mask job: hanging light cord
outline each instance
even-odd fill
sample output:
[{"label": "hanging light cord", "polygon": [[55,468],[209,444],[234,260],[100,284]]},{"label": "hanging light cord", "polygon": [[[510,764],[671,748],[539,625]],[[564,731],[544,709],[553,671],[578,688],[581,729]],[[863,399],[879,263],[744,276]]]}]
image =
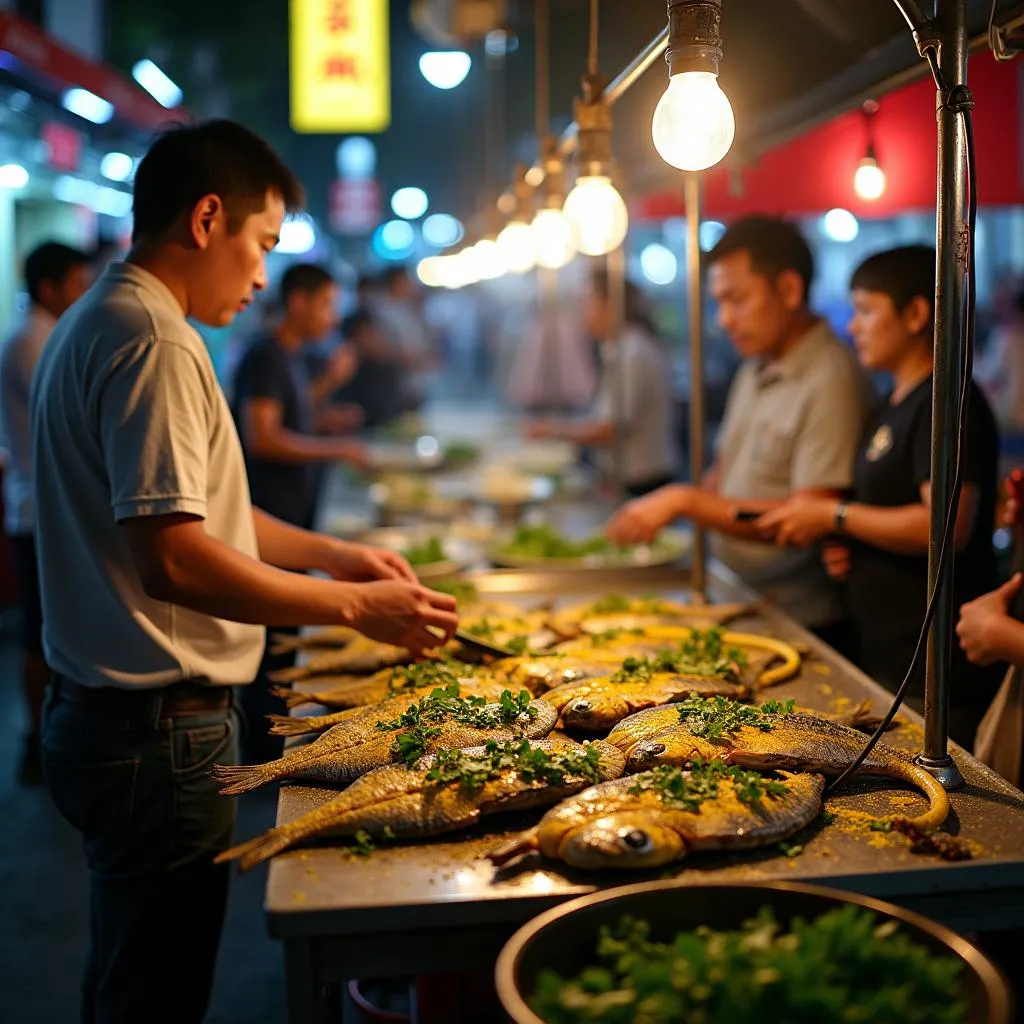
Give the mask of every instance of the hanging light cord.
[{"label": "hanging light cord", "polygon": [[962,85],[947,90],[934,49],[928,48],[924,53],[945,107],[959,115],[964,124],[967,186],[966,233],[966,271],[964,277],[965,302],[960,330],[962,347],[961,378],[958,406],[955,469],[950,502],[947,508],[937,562],[936,578],[929,597],[923,622],[910,666],[893,700],[891,707],[853,763],[829,785],[828,792],[832,792],[859,769],[890,725],[905,697],[926,648],[928,635],[936,612],[939,585],[952,547],[962,482],[968,403],[971,388],[975,336],[974,315],[976,302],[974,252],[977,206],[975,143],[971,111],[974,105],[969,88]]},{"label": "hanging light cord", "polygon": [[536,129],[539,142],[550,132],[550,112],[549,49],[549,11],[548,0],[535,0],[535,29],[536,95]]},{"label": "hanging light cord", "polygon": [[599,0],[591,0],[590,5],[588,66],[588,73],[593,76],[598,73],[598,52],[599,30]]}]

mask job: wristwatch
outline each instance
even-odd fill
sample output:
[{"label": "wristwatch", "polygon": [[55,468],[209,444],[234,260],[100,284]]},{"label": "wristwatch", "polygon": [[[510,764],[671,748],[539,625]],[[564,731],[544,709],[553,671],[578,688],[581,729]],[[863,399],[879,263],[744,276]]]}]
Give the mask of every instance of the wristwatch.
[{"label": "wristwatch", "polygon": [[841,534],[845,533],[847,516],[849,511],[849,505],[841,501],[836,508],[834,516],[834,524],[837,533]]}]

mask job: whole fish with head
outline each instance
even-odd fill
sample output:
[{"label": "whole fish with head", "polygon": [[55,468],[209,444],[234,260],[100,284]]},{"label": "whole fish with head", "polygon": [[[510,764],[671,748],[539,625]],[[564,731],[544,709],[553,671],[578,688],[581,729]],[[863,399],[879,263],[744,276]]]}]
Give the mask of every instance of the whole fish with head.
[{"label": "whole fish with head", "polygon": [[424,838],[463,829],[492,814],[550,805],[597,782],[621,776],[623,768],[622,753],[601,741],[587,745],[547,740],[532,742],[525,740],[503,744],[494,743],[468,750],[447,750],[423,758],[413,766],[391,765],[371,771],[338,796],[302,816],[219,855],[216,862],[238,860],[244,871],[303,841],[324,836],[352,837],[363,831],[373,838]]},{"label": "whole fish with head", "polygon": [[[441,680],[437,679],[434,683],[398,693],[383,700],[322,715],[268,715],[267,720],[271,725],[270,732],[275,735],[286,736],[298,736],[321,732],[343,723],[351,723],[362,719],[387,720],[398,717],[417,701],[433,692]],[[471,676],[461,672],[453,674],[446,686],[453,680],[457,680],[461,695],[482,698],[489,702],[499,701],[503,691],[509,689],[508,681],[481,671],[479,675]]]},{"label": "whole fish with head", "polygon": [[554,654],[501,659],[493,663],[491,669],[498,676],[507,680],[510,685],[526,688],[535,694],[540,694],[555,687],[607,675],[612,661],[565,656],[560,654]]},{"label": "whole fish with head", "polygon": [[748,849],[766,846],[788,838],[810,823],[820,811],[825,780],[819,773],[804,773],[769,779],[756,772],[716,762],[695,765],[691,770],[667,767],[602,783],[567,799],[546,813],[537,826],[496,849],[488,857],[499,866],[535,849],[545,856],[584,869],[614,868],[632,870],[662,866],[698,852]]},{"label": "whole fish with head", "polygon": [[[412,660],[412,654],[407,649],[379,642],[360,635],[342,649],[314,656],[302,664],[267,674],[272,682],[287,683],[322,675],[350,674],[354,675],[374,673],[385,668],[408,663]],[[440,657],[441,650],[427,651],[424,657],[428,660]]]},{"label": "whole fish with head", "polygon": [[384,669],[370,677],[358,676],[327,677],[317,681],[317,690],[298,690],[285,687],[275,688],[274,693],[283,699],[287,707],[297,707],[310,702],[333,708],[349,709],[376,703],[398,695],[413,693],[425,687],[445,686],[456,679],[471,687],[473,680],[485,680],[492,677],[488,668],[443,660],[431,660]]},{"label": "whole fish with head", "polygon": [[460,631],[490,642],[507,649],[518,655],[531,651],[548,650],[560,638],[546,626],[546,612],[520,612],[514,616],[460,615]]},{"label": "whole fish with head", "polygon": [[[757,708],[715,698],[708,700],[693,700],[640,712],[620,722],[606,739],[625,754],[629,772],[640,772],[662,765],[685,765],[697,758],[707,761],[719,758],[728,764],[763,770],[812,771],[836,777],[852,765],[867,741],[857,730],[823,718],[791,711],[792,705],[769,702]],[[896,778],[919,788],[929,799],[929,811],[909,821],[920,829],[935,829],[944,822],[950,811],[948,796],[940,783],[901,752],[879,743],[860,767],[860,773]]]},{"label": "whole fish with head", "polygon": [[268,637],[270,653],[274,655],[302,650],[330,648],[329,649],[346,647],[360,635],[354,628],[342,626],[334,626],[309,631],[298,635],[270,633]]},{"label": "whole fish with head", "polygon": [[406,708],[398,717],[388,720],[362,717],[336,725],[313,742],[287,751],[280,759],[262,765],[242,766],[215,765],[209,774],[223,784],[222,793],[228,795],[240,794],[281,779],[306,780],[335,785],[346,783],[378,767],[398,762],[411,763],[427,752],[476,746],[491,740],[501,743],[522,739],[540,739],[546,737],[556,725],[557,715],[549,705],[531,701],[526,690],[518,697],[505,690],[499,703],[487,704],[482,698],[460,697],[458,683],[448,690],[438,689]]}]

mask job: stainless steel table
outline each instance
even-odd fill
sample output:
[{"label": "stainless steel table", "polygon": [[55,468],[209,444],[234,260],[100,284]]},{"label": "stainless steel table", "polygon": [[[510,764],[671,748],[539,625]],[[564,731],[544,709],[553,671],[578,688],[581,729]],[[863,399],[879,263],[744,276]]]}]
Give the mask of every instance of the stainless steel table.
[{"label": "stainless steel table", "polygon": [[[702,856],[656,872],[591,874],[543,862],[538,856],[498,873],[483,857],[502,837],[536,821],[539,813],[493,821],[489,829],[429,842],[381,849],[364,858],[340,847],[309,848],[280,856],[271,865],[265,903],[270,934],[284,942],[290,1024],[309,1024],[328,1020],[321,995],[325,987],[352,977],[485,970],[492,966],[499,948],[518,926],[547,907],[598,888],[654,877],[675,877],[690,881],[779,879],[809,880],[892,900],[964,931],[1024,926],[1024,796],[957,747],[954,752],[968,785],[950,797],[954,812],[945,828],[979,844],[976,858],[958,864],[912,853],[904,837],[871,832],[858,813],[911,813],[924,806],[923,797],[894,782],[855,783],[827,803],[840,820],[799,837],[804,852],[790,857],[776,847],[751,854]],[[730,624],[729,629],[766,633],[803,645],[808,655],[800,677],[771,689],[772,696],[831,711],[868,698],[878,710],[887,706],[890,694],[777,610],[759,606],[754,614]],[[686,573],[677,569],[639,573],[565,574],[497,572],[478,577],[481,593],[546,599],[606,591],[683,594]],[[280,795],[279,822],[286,822],[331,796],[333,791],[286,785]],[[757,601],[725,569],[712,567],[711,592],[714,601]],[[920,747],[921,722],[912,712],[904,712],[908,723],[887,737],[887,742],[913,750]]]}]

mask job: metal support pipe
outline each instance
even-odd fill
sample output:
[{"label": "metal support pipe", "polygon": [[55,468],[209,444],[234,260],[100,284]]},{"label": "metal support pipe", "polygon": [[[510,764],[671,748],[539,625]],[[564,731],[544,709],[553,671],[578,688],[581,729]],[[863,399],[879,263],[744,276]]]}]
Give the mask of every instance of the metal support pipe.
[{"label": "metal support pipe", "polygon": [[[952,552],[948,552],[940,577],[938,561],[947,510],[951,502],[957,443],[957,427],[965,340],[961,331],[965,266],[961,243],[965,225],[965,133],[961,117],[947,106],[945,94],[937,93],[938,163],[936,234],[937,265],[935,302],[931,472],[931,508],[928,571],[929,594],[937,586],[936,612],[928,639],[925,690],[925,734],[922,761],[949,789],[964,782],[947,750],[954,612]],[[939,63],[946,89],[966,83],[967,59],[966,0],[935,0],[935,22],[941,35]]]},{"label": "metal support pipe", "polygon": [[[690,357],[690,386],[689,419],[690,450],[689,455],[691,483],[699,487],[704,475],[704,432],[705,428],[703,338],[703,314],[701,268],[701,253],[699,241],[700,215],[700,173],[685,173],[685,205],[687,220],[687,263]],[[692,585],[695,596],[706,601],[706,530],[698,524],[694,531],[692,563]]]},{"label": "metal support pipe", "polygon": [[619,498],[623,497],[625,486],[625,467],[623,434],[625,423],[624,394],[625,390],[623,353],[622,348],[625,324],[626,282],[625,249],[621,245],[606,255],[606,266],[610,315],[609,344],[605,352],[606,359],[604,372],[611,374],[612,399],[614,428],[612,458],[614,484]]}]

